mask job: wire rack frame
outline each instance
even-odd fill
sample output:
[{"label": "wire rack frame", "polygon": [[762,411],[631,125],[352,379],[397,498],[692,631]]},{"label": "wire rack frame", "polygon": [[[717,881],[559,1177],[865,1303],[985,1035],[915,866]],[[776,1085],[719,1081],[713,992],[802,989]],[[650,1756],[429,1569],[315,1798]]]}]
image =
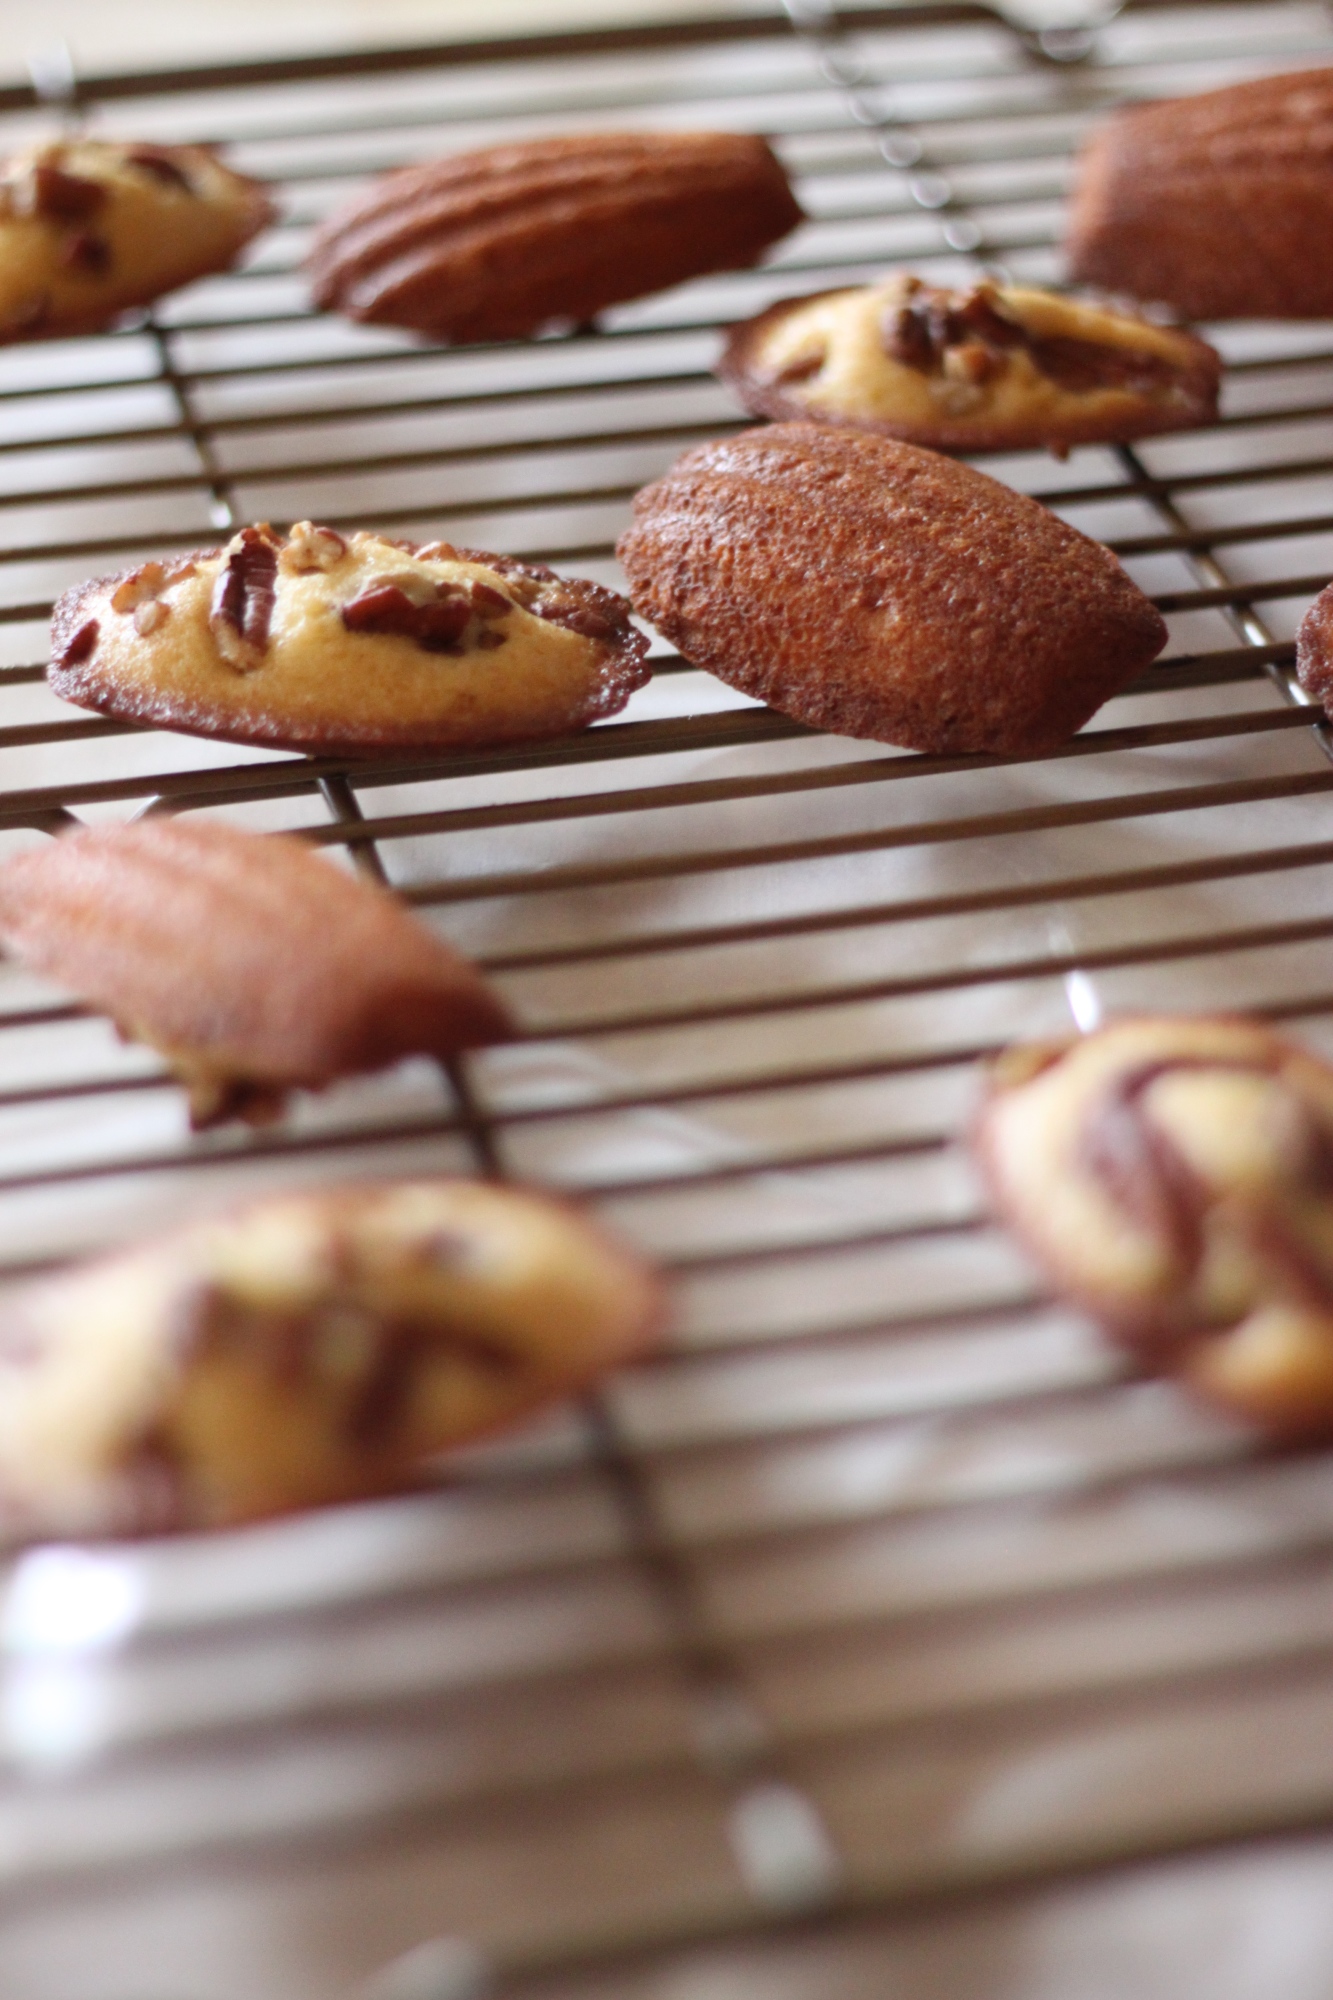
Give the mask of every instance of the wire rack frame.
[{"label": "wire rack frame", "polygon": [[[577,739],[361,768],[334,759],[209,757],[29,697],[54,582],[152,548],[192,546],[266,510],[444,531],[609,575],[615,518],[651,468],[738,421],[704,367],[718,319],[897,261],[1049,274],[1071,142],[1108,103],[1329,57],[1333,35],[1314,9],[1139,8],[1095,31],[1035,36],[979,5],[834,12],[792,0],[787,16],[169,74],[52,81],[0,95],[18,130],[39,101],[73,116],[113,103],[223,137],[287,185],[286,219],[251,265],[139,327],[14,370],[0,388],[2,697],[22,719],[0,727],[0,831],[48,833],[89,812],[225,810],[336,846],[475,951],[532,1025],[517,1053],[454,1066],[446,1089],[372,1087],[263,1137],[182,1138],[169,1081],[59,998],[13,983],[0,1007],[6,1275],[37,1271],[119,1227],[121,1190],[204,1189],[410,1160],[554,1181],[656,1249],[684,1300],[678,1343],[589,1402],[569,1435],[478,1463],[423,1500],[280,1533],[265,1546],[274,1584],[227,1581],[225,1545],[143,1557],[147,1607],[96,1667],[117,1716],[77,1754],[32,1736],[49,1654],[10,1640],[0,1819],[33,1823],[0,1887],[37,1895],[39,1947],[138,1898],[146,1940],[193,1865],[234,1867],[242,1904],[271,1876],[296,1907],[321,1869],[362,1918],[395,2000],[629,1986],[704,1942],[803,1934],[1331,1822],[1333,1771],[1309,1746],[1331,1706],[1333,1519],[1320,1455],[1266,1456],[1246,1436],[1122,1375],[996,1242],[956,1154],[974,1066],[1018,1029],[1118,1006],[1235,1001],[1329,1041],[1327,840],[1308,818],[1333,781],[1326,730],[1293,681],[1293,618],[1333,565],[1333,353],[1321,328],[1234,337],[1224,423],[1206,437],[994,467],[1107,538],[1172,619],[1168,656],[1070,745],[1036,766],[836,745],[760,708],[720,704],[683,662],[660,654],[649,705]],[[626,116],[751,123],[778,139],[816,218],[772,267],[521,353],[334,341],[289,281],[300,233],[350,175],[478,134]],[[985,1775],[1056,1745],[1120,1750],[1139,1788],[1084,1787],[1069,1811],[972,1824]],[[348,1778],[330,1814],[338,1754],[386,1731],[430,1763],[431,1730],[471,1702],[492,1705],[472,1777]],[[486,1653],[460,1693],[457,1637],[505,1605],[559,1605],[577,1638]],[[434,1855],[422,1894],[450,1943],[352,1885],[383,1851]],[[310,1752],[286,1816],[224,1801],[214,1767]],[[438,1857],[481,1841],[536,1916],[515,1925]],[[433,1664],[397,1683],[355,1654],[368,1620],[391,1648],[428,1634]],[[246,1702],[214,1680],[277,1649],[297,1693]],[[577,1894],[551,1861],[564,1839],[605,1864]],[[15,1914],[0,1942],[36,1994]],[[359,1531],[383,1536],[373,1573],[348,1554]],[[97,1832],[101,1799],[134,1805],[116,1833]],[[326,1558],[318,1590],[301,1577],[313,1535]],[[345,1989],[302,1961],[302,1994]],[[456,1516],[481,1548],[460,1557],[445,1531]],[[1231,1784],[1210,1777],[1220,1742],[1235,1754]]]}]

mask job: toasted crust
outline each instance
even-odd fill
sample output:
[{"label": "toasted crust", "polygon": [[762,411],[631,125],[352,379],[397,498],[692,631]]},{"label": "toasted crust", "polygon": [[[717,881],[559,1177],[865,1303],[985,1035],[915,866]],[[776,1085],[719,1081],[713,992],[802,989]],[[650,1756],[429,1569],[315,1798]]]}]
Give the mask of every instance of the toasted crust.
[{"label": "toasted crust", "polygon": [[1075,280],[1167,305],[1191,319],[1326,317],[1333,313],[1333,272],[1327,252],[1333,221],[1333,68],[1268,78],[1204,94],[1120,111],[1092,137],[1082,159],[1070,214],[1066,249]]},{"label": "toasted crust", "polygon": [[533,1192],[460,1181],[429,1179],[283,1194],[88,1266],[7,1300],[0,1322],[0,1534],[11,1540],[74,1535],[126,1535],[220,1527],[302,1508],[385,1493],[414,1483],[429,1458],[515,1421],[640,1353],[659,1333],[663,1294],[652,1271],[570,1206]]},{"label": "toasted crust", "polygon": [[[618,711],[649,675],[646,639],[631,625],[628,604],[601,586],[493,554],[427,543],[420,549],[367,533],[349,537],[300,522],[286,538],[266,528],[245,530],[228,545],[82,583],[65,592],[53,612],[50,685],[63,698],[123,720],[250,744],[366,756],[402,749],[451,749],[562,734]],[[218,595],[253,555],[269,565],[272,593],[261,623],[242,635]],[[357,624],[354,609],[386,586],[409,599],[398,627],[390,615]],[[411,632],[412,614],[428,606],[446,619],[442,633]],[[447,607],[467,606],[457,635],[448,634]],[[161,609],[144,631],[145,595]]]},{"label": "toasted crust", "polygon": [[228,168],[208,148],[136,144],[81,137],[36,148],[5,162],[0,183],[0,343],[102,331],[128,312],[209,273],[226,268],[276,212],[262,186]]},{"label": "toasted crust", "polygon": [[249,835],[220,823],[158,818],[118,827],[83,830],[16,857],[0,869],[0,940],[30,966],[111,1015],[124,1032],[162,1051],[189,1088],[198,1125],[231,1115],[272,1116],[291,1088],[321,1089],[342,1076],[381,1069],[412,1053],[446,1059],[462,1049],[509,1038],[513,1030],[506,1008],[467,962],[384,892],[326,861],[297,839]]},{"label": "toasted crust", "polygon": [[804,218],[780,164],[761,138],[729,132],[571,135],[491,148],[400,170],[381,179],[317,230],[307,266],[316,303],[355,319],[403,326],[442,340],[459,342],[522,338],[557,320],[581,324],[609,305],[660,290],[697,274],[748,265]]},{"label": "toasted crust", "polygon": [[[1048,447],[1060,451],[1080,443],[1124,440],[1206,424],[1216,419],[1221,360],[1214,349],[1192,334],[1028,288],[993,285],[951,292],[897,275],[875,286],[783,300],[730,330],[716,370],[750,412],[778,421],[801,420],[846,425],[942,450],[970,452]],[[958,330],[956,354],[963,363],[974,361],[980,380],[949,376],[946,351],[909,366],[890,353],[885,326],[901,311],[962,319],[970,300],[983,295],[1015,329],[997,345]],[[1043,371],[1041,341],[1073,353],[1143,359],[1145,381],[1124,380],[1073,388]],[[1039,343],[1034,355],[1017,338],[1021,328]],[[794,356],[799,379],[786,379]],[[807,373],[807,357],[822,364]]]},{"label": "toasted crust", "polygon": [[1081,1040],[1007,1052],[995,1068],[973,1129],[974,1150],[995,1206],[1061,1294],[1081,1306],[1154,1371],[1177,1374],[1202,1393],[1275,1432],[1290,1435],[1333,1435],[1333,1071],[1258,1023],[1236,1017],[1183,1017],[1123,1019]]},{"label": "toasted crust", "polygon": [[1333,583],[1318,595],[1305,614],[1297,633],[1296,662],[1298,677],[1303,688],[1330,712],[1333,701]]},{"label": "toasted crust", "polygon": [[1166,625],[1107,550],[1062,523],[1034,501],[955,461],[865,432],[790,423],[693,449],[636,498],[634,522],[618,544],[636,605],[694,664],[812,726],[928,751],[1032,754],[1060,743],[1155,656],[1166,639]]}]

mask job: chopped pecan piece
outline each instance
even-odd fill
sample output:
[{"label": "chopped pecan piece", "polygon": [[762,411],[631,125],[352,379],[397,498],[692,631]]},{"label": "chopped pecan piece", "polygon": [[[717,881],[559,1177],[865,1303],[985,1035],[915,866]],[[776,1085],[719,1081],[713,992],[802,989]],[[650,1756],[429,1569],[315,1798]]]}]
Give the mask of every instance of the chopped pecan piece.
[{"label": "chopped pecan piece", "polygon": [[1088,392],[1103,388],[1122,388],[1141,393],[1159,393],[1180,377],[1182,371],[1167,358],[1145,348],[1116,345],[1069,336],[1040,336],[1000,310],[994,286],[981,283],[952,305],[947,294],[937,293],[894,308],[885,318],[884,347],[891,358],[925,373],[941,373],[952,381],[979,384],[992,376],[1005,350],[1025,350],[1040,373],[1071,392]]},{"label": "chopped pecan piece", "polygon": [[930,372],[936,358],[927,309],[914,305],[900,305],[892,308],[886,316],[883,329],[884,347],[890,359],[923,372]]},{"label": "chopped pecan piece", "polygon": [[59,657],[61,666],[75,665],[89,658],[95,649],[99,637],[100,629],[98,621],[92,618],[79,626],[69,639]]},{"label": "chopped pecan piece", "polygon": [[778,369],[774,378],[780,384],[793,384],[808,380],[820,371],[827,357],[824,349],[795,358]]},{"label": "chopped pecan piece", "polygon": [[999,310],[994,287],[987,284],[976,285],[945,317],[952,339],[965,338],[969,333],[995,349],[1027,344],[1028,337],[1025,327]]},{"label": "chopped pecan piece", "polygon": [[479,617],[486,620],[496,620],[508,616],[515,607],[508,597],[478,579],[472,579],[469,588],[472,607]]},{"label": "chopped pecan piece", "polygon": [[103,275],[110,269],[112,260],[111,247],[105,238],[90,230],[81,230],[69,238],[61,248],[60,261],[64,264],[93,276]]},{"label": "chopped pecan piece", "polygon": [[945,376],[954,381],[971,385],[979,385],[989,379],[998,365],[997,357],[989,347],[977,341],[967,341],[945,349],[942,365]]},{"label": "chopped pecan piece", "polygon": [[330,570],[346,556],[348,546],[344,537],[334,530],[305,520],[294,524],[286,541],[279,553],[279,565],[283,570],[298,573]]},{"label": "chopped pecan piece", "polygon": [[143,603],[156,597],[167,581],[167,568],[162,562],[150,561],[122,580],[111,594],[110,600],[111,608],[118,613],[130,613]]},{"label": "chopped pecan piece", "polygon": [[74,175],[46,161],[38,161],[33,166],[26,185],[21,191],[20,199],[27,211],[44,219],[65,222],[82,221],[94,214],[107,200],[107,189],[101,182]]},{"label": "chopped pecan piece", "polygon": [[463,634],[471,616],[471,606],[467,598],[447,585],[440,586],[441,594],[424,603],[417,603],[396,584],[387,582],[371,588],[342,607],[342,620],[348,631],[410,638],[423,650],[435,653],[461,654]]},{"label": "chopped pecan piece", "polygon": [[1072,391],[1086,392],[1102,388],[1121,388],[1140,393],[1159,392],[1182,378],[1182,371],[1164,356],[1146,350],[1059,336],[1029,339],[1025,343],[1036,367],[1051,380]]},{"label": "chopped pecan piece", "polygon": [[582,598],[561,592],[538,598],[531,607],[535,615],[549,622],[559,624],[583,637],[598,640],[610,639],[615,629],[614,622],[593,604]]},{"label": "chopped pecan piece", "polygon": [[170,615],[170,606],[153,597],[142,602],[134,609],[133,620],[135,631],[141,636],[147,636],[160,627]]},{"label": "chopped pecan piece", "polygon": [[276,592],[277,551],[266,528],[244,528],[230,546],[224,566],[216,579],[208,619],[222,658],[239,671],[251,671],[260,665],[267,647]]},{"label": "chopped pecan piece", "polygon": [[149,145],[141,145],[126,150],[124,156],[126,163],[150,174],[164,184],[175,186],[193,195],[197,190],[187,174],[168,150]]},{"label": "chopped pecan piece", "polygon": [[[930,293],[894,308],[887,314],[884,329],[885,351],[903,365],[928,373],[943,368],[948,351],[967,344],[980,352],[986,347],[998,350],[1026,343],[1025,329],[997,310],[993,286],[979,284],[954,307],[944,293]],[[962,370],[946,370],[961,379],[980,380],[989,369],[978,374],[971,363]]]}]

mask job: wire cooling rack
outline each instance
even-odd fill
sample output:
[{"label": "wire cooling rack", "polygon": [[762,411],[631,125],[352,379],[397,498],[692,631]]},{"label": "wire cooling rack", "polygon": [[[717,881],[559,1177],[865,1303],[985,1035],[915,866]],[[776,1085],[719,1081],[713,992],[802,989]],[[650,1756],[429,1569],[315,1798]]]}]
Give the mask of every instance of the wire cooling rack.
[{"label": "wire cooling rack", "polygon": [[[28,1553],[9,1572],[0,1609],[0,1988],[8,2000],[454,2000],[799,2000],[941,1996],[1325,1994],[1333,1941],[1333,1485],[1325,1457],[1264,1454],[1240,1428],[1121,1372],[1083,1323],[1050,1301],[983,1213],[959,1144],[981,1056],[1011,1036],[1089,1027],[1106,1008],[1247,1006],[1333,1052],[1327,746],[1290,680],[1295,620],[1333,568],[1333,351],[1324,326],[1228,327],[1225,420],[1202,435],[987,463],[1112,544],[1170,617],[1164,659],[1062,751],[1037,762],[922,757],[810,734],[663,655],[625,718],[554,744],[361,768],[138,732],[61,707],[42,685],[47,607],[65,582],[264,517],[385,526],[546,559],[609,581],[629,495],[686,445],[741,422],[708,370],[719,325],[785,295],[904,264],[1052,279],[1071,148],[1107,105],[1333,59],[1326,11],[1301,4],[1154,7],[1040,35],[972,3],[829,15],[796,2],[784,16],[82,82],[54,60],[0,102],[9,144],[78,115],[130,136],[224,140],[238,165],[280,183],[284,214],[241,271],[200,284],[127,332],[0,354],[0,850],[82,818],[186,810],[301,831],[387,878],[502,984],[530,1033],[445,1079],[424,1064],[305,1103],[279,1131],[194,1137],[155,1060],[10,966],[0,968],[0,1195],[6,1280],[269,1185],[438,1168],[522,1175],[578,1193],[673,1273],[679,1310],[670,1350],[519,1440],[466,1457],[421,1495],[201,1542]],[[596,332],[450,353],[308,313],[297,267],[311,223],[369,171],[515,135],[623,124],[744,127],[773,134],[812,219],[770,263],[609,313]]]}]

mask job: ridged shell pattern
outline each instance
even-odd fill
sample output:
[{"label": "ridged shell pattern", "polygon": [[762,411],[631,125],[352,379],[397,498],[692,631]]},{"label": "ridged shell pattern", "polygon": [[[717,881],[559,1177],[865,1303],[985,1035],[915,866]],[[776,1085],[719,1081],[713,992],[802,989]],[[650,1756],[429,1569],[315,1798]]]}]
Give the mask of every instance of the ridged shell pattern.
[{"label": "ridged shell pattern", "polygon": [[328,221],[316,234],[307,266],[316,303],[355,319],[399,325],[451,343],[525,337],[553,322],[582,323],[612,303],[655,292],[700,273],[746,266],[803,218],[781,166],[764,141],[751,135],[719,133],[560,136],[447,158],[392,172]]}]

